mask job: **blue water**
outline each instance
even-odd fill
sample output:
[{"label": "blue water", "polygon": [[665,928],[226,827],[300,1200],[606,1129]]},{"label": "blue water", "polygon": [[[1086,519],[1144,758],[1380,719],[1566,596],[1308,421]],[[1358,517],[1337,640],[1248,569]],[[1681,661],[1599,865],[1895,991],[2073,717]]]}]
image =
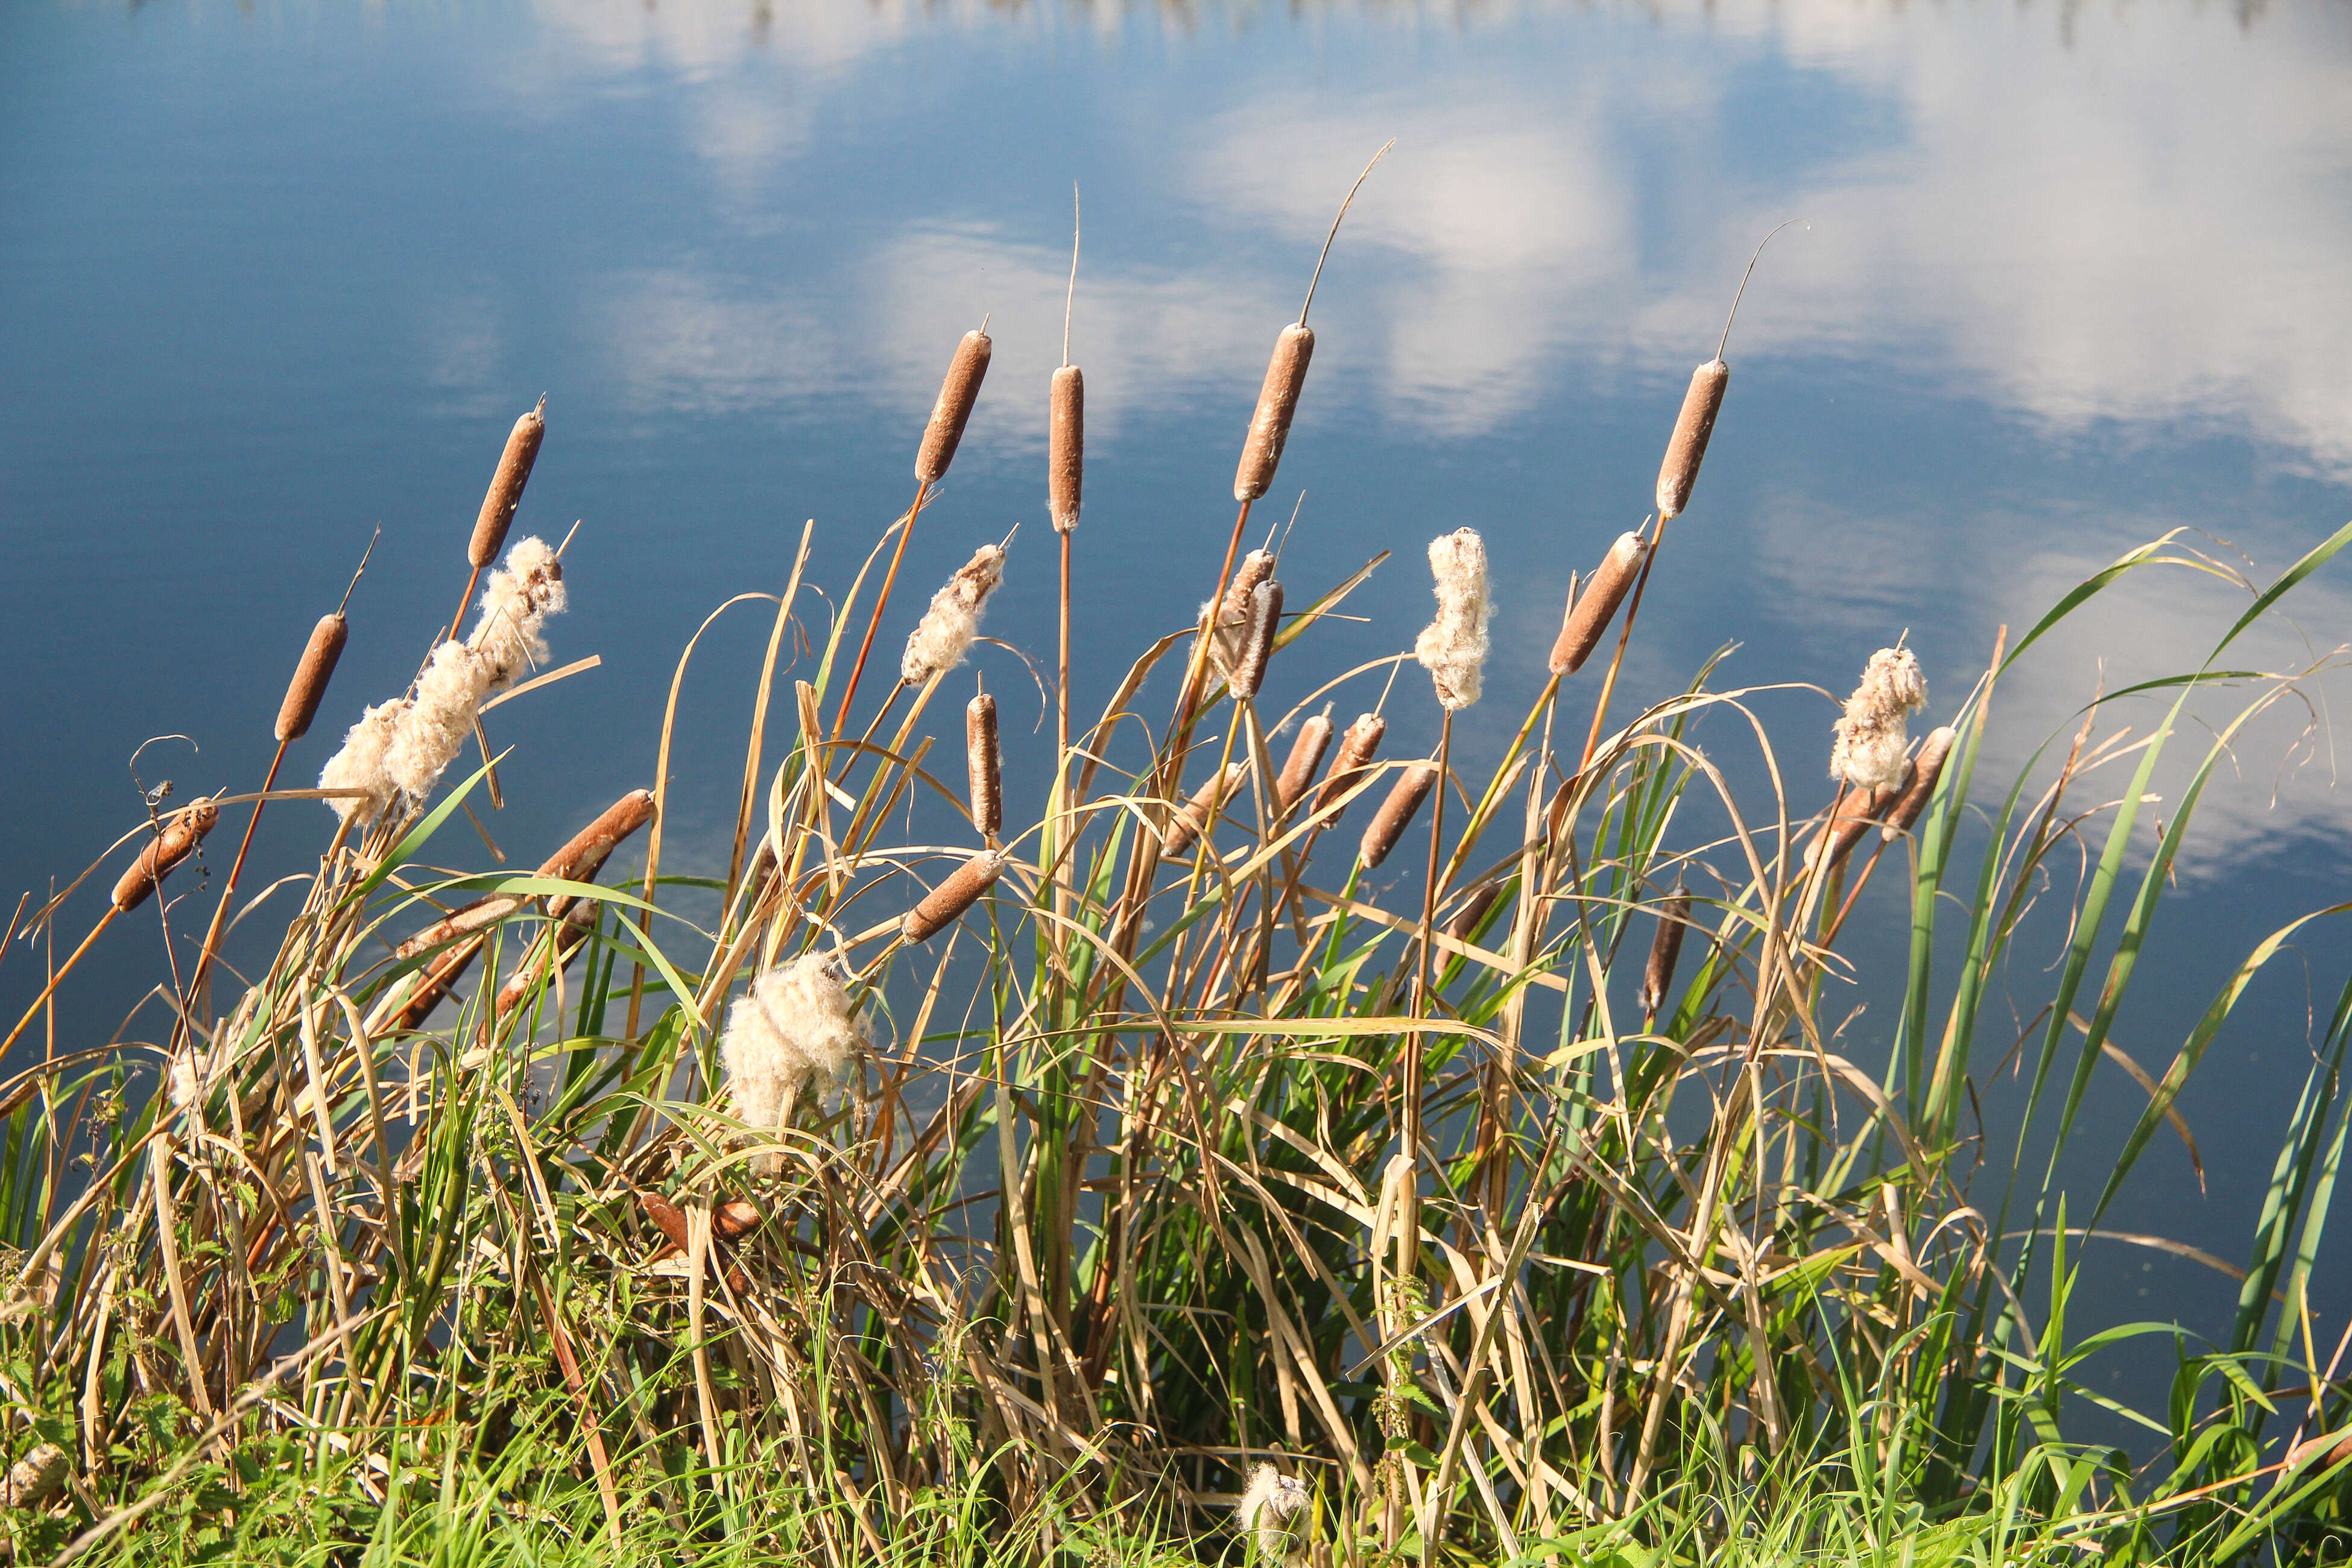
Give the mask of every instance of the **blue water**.
[{"label": "blue water", "polygon": [[[1300,509],[1284,567],[1295,595],[1394,550],[1341,624],[1285,659],[1290,695],[1403,644],[1428,614],[1424,542],[1465,523],[1485,532],[1497,567],[1496,660],[1456,742],[1489,755],[1531,700],[1568,578],[1641,518],[1688,368],[1710,353],[1748,253],[1782,218],[1729,343],[1734,383],[1694,507],[1670,535],[1626,680],[1635,697],[1664,693],[1727,641],[1726,681],[1848,689],[1868,653],[1906,632],[1948,717],[1992,647],[2121,550],[2164,531],[2263,582],[2352,514],[2352,13],[2339,6],[1758,4],[1187,6],[640,3],[29,4],[0,9],[0,889],[46,895],[142,816],[128,758],[150,736],[140,775],[188,795],[258,782],[283,673],[381,525],[334,691],[288,775],[306,783],[360,706],[396,692],[463,584],[465,538],[508,423],[544,391],[551,430],[518,527],[575,539],[554,656],[604,665],[493,717],[509,804],[485,826],[525,865],[650,771],[661,707],[684,639],[729,595],[780,589],[803,519],[818,519],[815,580],[838,586],[910,492],[913,446],[955,336],[990,312],[997,358],[962,454],[908,555],[923,593],[981,542],[1023,525],[989,631],[1047,660],[1055,595],[1042,479],[1045,376],[1058,360],[1075,181],[1086,230],[1071,346],[1091,393],[1075,632],[1076,710],[1092,711],[1147,638],[1181,625],[1214,576],[1235,449],[1275,331],[1292,318],[1335,202],[1374,147],[1398,139],[1348,221],[1314,305],[1319,345],[1297,433],[1261,520]],[[2230,970],[2270,929],[2344,895],[2352,805],[2336,787],[2326,671],[2246,733],[2213,786],[2116,1038],[2158,1073]],[[2182,1104],[2206,1152],[2207,1189],[2167,1139],[2115,1221],[2242,1258],[2279,1131],[2352,947],[2322,923],[2254,988]],[[1979,794],[1991,798],[2095,691],[2195,665],[2246,598],[2221,577],[2173,569],[2118,587],[2004,682]],[[722,870],[764,610],[739,608],[707,637],[684,689],[669,821],[671,869]],[[2094,1248],[2102,1310],[2222,1328],[2236,1286],[2178,1258]],[[102,1040],[162,966],[152,911],[68,984],[60,1045]],[[2334,571],[2224,662],[2280,672],[2324,662],[2344,633],[2347,576]],[[1761,697],[1796,811],[1822,804],[1830,702],[1788,690]],[[247,886],[300,870],[324,837],[325,811],[297,805],[268,818]],[[2099,1172],[2139,1103],[2127,1079],[2101,1068],[2081,1168]],[[1018,660],[991,648],[978,661],[1024,738],[1036,699]],[[1395,755],[1433,742],[1436,710],[1418,689],[1391,702]],[[2047,933],[2011,975],[2021,1026],[2046,994]],[[1894,903],[1877,902],[1849,943],[1868,961],[1895,955]],[[2093,1375],[2150,1388],[2169,1351],[2114,1357]],[[12,1021],[41,960],[20,943],[0,969]],[[1765,787],[1752,743],[1707,730],[1747,790]],[[2352,1306],[2338,1274],[2313,1306],[2324,1348]],[[1868,1059],[1890,1024],[1865,1012],[1846,1040]],[[2107,716],[2142,734],[2161,712],[2136,699]],[[101,900],[85,889],[60,928],[75,938]]]}]

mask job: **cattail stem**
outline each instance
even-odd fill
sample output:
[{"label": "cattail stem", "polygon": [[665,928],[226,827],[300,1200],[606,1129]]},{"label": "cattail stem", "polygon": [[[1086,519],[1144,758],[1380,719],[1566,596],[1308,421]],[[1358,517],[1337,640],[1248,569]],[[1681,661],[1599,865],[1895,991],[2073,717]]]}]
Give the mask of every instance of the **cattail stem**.
[{"label": "cattail stem", "polygon": [[47,1003],[59,984],[91,947],[118,913],[121,912],[118,907],[110,904],[89,932],[53,975],[5,1041],[0,1041],[0,1055],[5,1055]]},{"label": "cattail stem", "polygon": [[467,583],[461,595],[445,640],[454,641],[458,639],[464,617],[487,563],[472,565]]},{"label": "cattail stem", "polygon": [[834,738],[839,739],[845,727],[846,716],[878,630],[878,625],[889,597],[915,522],[926,500],[930,479],[919,479],[915,499],[904,521],[888,568],[843,695],[834,729]]},{"label": "cattail stem", "polygon": [[173,1029],[174,1045],[187,1032],[189,1016],[197,1008],[210,963],[222,936],[241,872],[257,829],[258,821],[292,740],[280,740],[259,791],[264,798],[257,799],[192,973],[186,992],[187,1004]]},{"label": "cattail stem", "polygon": [[[1055,850],[1057,866],[1066,864],[1069,858],[1066,837],[1074,819],[1066,795],[1069,787],[1070,732],[1070,668],[1071,531],[1060,531],[1058,535],[1060,543],[1056,766],[1055,794],[1062,807],[1055,825]],[[1056,910],[1066,918],[1069,912],[1070,893],[1066,871],[1056,875]]]}]

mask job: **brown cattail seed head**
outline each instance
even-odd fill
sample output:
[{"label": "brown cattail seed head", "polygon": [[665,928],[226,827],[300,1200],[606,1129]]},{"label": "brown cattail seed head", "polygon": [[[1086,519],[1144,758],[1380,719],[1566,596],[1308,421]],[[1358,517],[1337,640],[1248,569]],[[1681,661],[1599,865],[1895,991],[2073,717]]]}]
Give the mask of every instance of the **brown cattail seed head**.
[{"label": "brown cattail seed head", "polygon": [[340,611],[321,618],[314,627],[285,697],[274,728],[275,738],[283,743],[302,738],[312,722],[348,637],[348,621]]},{"label": "brown cattail seed head", "polygon": [[1688,502],[1727,385],[1728,365],[1719,358],[1696,367],[1662,464],[1655,498],[1661,519],[1669,520],[1680,514]]},{"label": "brown cattail seed head", "polygon": [[158,884],[192,854],[218,820],[218,808],[207,800],[200,800],[163,819],[159,832],[152,837],[115,886],[111,900],[118,911],[128,912],[142,905],[154,891]]},{"label": "brown cattail seed head", "polygon": [[1336,731],[1328,715],[1317,714],[1305,721],[1278,776],[1276,787],[1277,810],[1286,812],[1305,793],[1321,763]]},{"label": "brown cattail seed head", "polygon": [[1639,534],[1630,531],[1621,534],[1580,593],[1570,602],[1549,663],[1549,672],[1558,677],[1575,673],[1596,647],[1638,575],[1648,547]]},{"label": "brown cattail seed head", "polygon": [[[583,882],[593,880],[614,849],[651,820],[656,811],[653,792],[639,788],[624,795],[541,867],[537,875],[550,879]],[[558,895],[549,899],[548,914],[561,919],[574,901],[570,895]]]},{"label": "brown cattail seed head", "polygon": [[1173,815],[1163,835],[1163,857],[1174,857],[1188,849],[1247,773],[1245,763],[1231,763],[1209,778],[1185,805]]},{"label": "brown cattail seed head", "polygon": [[1691,900],[1687,887],[1678,885],[1662,906],[1639,996],[1640,1005],[1646,1017],[1654,1018],[1664,1007],[1686,929],[1686,922]]},{"label": "brown cattail seed head", "polygon": [[1272,354],[1236,472],[1234,496],[1237,501],[1249,502],[1264,495],[1275,479],[1314,347],[1314,332],[1299,323],[1284,327]]},{"label": "brown cattail seed head", "polygon": [[1256,588],[1271,577],[1276,560],[1271,552],[1260,550],[1249,552],[1236,566],[1221,600],[1201,606],[1208,639],[1205,654],[1211,669],[1229,682],[1241,660]]},{"label": "brown cattail seed head", "polygon": [[[1313,807],[1318,813],[1331,806],[1361,779],[1364,767],[1372,760],[1385,733],[1386,721],[1378,714],[1365,713],[1347,729]],[[1329,820],[1332,826],[1339,819],[1336,812]]]},{"label": "brown cattail seed head", "polygon": [[1461,942],[1470,942],[1501,896],[1505,883],[1496,879],[1479,887],[1446,925],[1447,934]]},{"label": "brown cattail seed head", "polygon": [[[1865,789],[1849,786],[1841,792],[1830,822],[1808,849],[1806,868],[1823,875],[1842,862],[1868,830],[1874,826],[1898,797],[1898,788]],[[1906,759],[1902,783],[1907,785],[1909,763]]]},{"label": "brown cattail seed head", "polygon": [[1889,841],[1912,828],[1931,799],[1956,738],[1954,728],[1947,726],[1935,729],[1924,739],[1914,759],[1910,779],[1886,819],[1882,837]]},{"label": "brown cattail seed head", "polygon": [[974,823],[982,834],[992,840],[1002,829],[1002,786],[997,705],[993,696],[983,692],[974,697],[967,706],[968,778],[970,801]]},{"label": "brown cattail seed head", "polygon": [[1278,581],[1269,579],[1254,589],[1249,619],[1244,630],[1242,652],[1231,681],[1234,696],[1254,699],[1260,689],[1279,626],[1284,593]]},{"label": "brown cattail seed head", "polygon": [[640,1206],[671,1244],[683,1252],[689,1247],[689,1232],[684,1213],[659,1194],[640,1194]]},{"label": "brown cattail seed head", "polygon": [[1438,770],[1432,764],[1414,764],[1399,776],[1370,825],[1366,829],[1360,845],[1360,861],[1368,870],[1381,865],[1409,825],[1438,779]]},{"label": "brown cattail seed head", "polygon": [[544,437],[543,396],[539,405],[520,416],[514,425],[485,498],[468,548],[469,564],[478,570],[487,566],[496,558],[503,545]]},{"label": "brown cattail seed head", "polygon": [[1005,856],[993,850],[982,850],[970,858],[905,916],[901,923],[902,933],[910,942],[926,941],[960,917],[993,884],[1004,867]]},{"label": "brown cattail seed head", "polygon": [[747,1200],[734,1199],[720,1205],[713,1211],[713,1230],[720,1238],[731,1241],[738,1239],[758,1226],[765,1217],[757,1207]]},{"label": "brown cattail seed head", "polygon": [[948,470],[979,394],[992,353],[992,341],[985,332],[976,329],[964,334],[955,352],[924,434],[914,469],[919,479],[927,484],[939,480]]},{"label": "brown cattail seed head", "polygon": [[1084,449],[1084,387],[1082,373],[1077,366],[1065,365],[1055,372],[1050,384],[1048,472],[1049,514],[1057,531],[1067,533],[1079,522],[1082,500]]}]

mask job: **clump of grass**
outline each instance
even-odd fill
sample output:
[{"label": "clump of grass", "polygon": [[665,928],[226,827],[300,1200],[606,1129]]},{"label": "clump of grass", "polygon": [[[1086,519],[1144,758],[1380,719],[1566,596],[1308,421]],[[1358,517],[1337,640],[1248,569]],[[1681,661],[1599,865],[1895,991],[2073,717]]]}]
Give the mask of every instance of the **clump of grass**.
[{"label": "clump of grass", "polygon": [[[2054,1173],[2205,783],[2284,677],[2223,726],[2144,866],[2131,858],[2152,768],[2234,639],[2350,542],[2340,531],[2252,597],[2145,741],[2083,740],[2005,795],[1975,787],[2000,686],[2047,625],[1991,662],[1907,758],[1921,671],[1886,665],[1822,785],[1823,712],[1790,726],[1714,668],[1610,719],[1648,576],[1674,570],[1659,528],[1624,535],[1577,601],[1536,701],[1457,760],[1452,722],[1490,673],[1486,613],[1519,563],[1457,533],[1431,551],[1439,616],[1423,638],[1389,625],[1344,691],[1286,694],[1278,647],[1345,624],[1334,612],[1384,555],[1336,584],[1277,588],[1270,552],[1202,568],[1202,618],[1085,652],[1117,680],[1095,721],[1013,774],[1053,781],[1029,813],[1006,799],[1003,737],[990,695],[966,706],[964,792],[928,763],[941,677],[968,655],[1005,550],[984,548],[914,629],[901,681],[844,738],[891,580],[821,596],[796,567],[768,647],[727,873],[660,865],[674,705],[654,743],[655,774],[529,876],[436,868],[446,824],[490,778],[442,763],[340,820],[282,927],[222,955],[241,988],[215,1016],[167,963],[165,1073],[135,1048],[71,1042],[0,1087],[0,1230],[10,1289],[0,1328],[17,1553],[160,1560],[933,1563],[1103,1561],[1789,1563],[2323,1562],[2342,1552],[2350,1424],[2342,1367],[2304,1317],[2347,1138],[2348,984],[2291,1106],[2228,1342],[2185,1363],[2142,1466],[2069,1437],[2084,1361],[2130,1332],[2070,1319],[2083,1235],[2099,1222],[2248,984],[2296,925],[2258,945],[2145,1098],[2102,1192],[2084,1203]],[[2014,1124],[1980,1124],[1977,1085],[2013,1047],[1985,985],[2055,931],[2046,1014]],[[1866,900],[1915,935],[1896,1003],[1843,1028],[1847,917]],[[97,924],[142,910],[207,826],[211,801],[141,825],[112,850],[139,857]],[[817,649],[774,766],[761,751],[779,652],[796,626]],[[1259,715],[1290,700],[1373,705],[1343,731],[1308,717],[1277,772]],[[1381,763],[1390,698],[1439,721],[1434,760]],[[925,437],[916,503],[874,547],[897,556],[956,441]],[[940,417],[961,434],[986,360],[985,337],[950,369]],[[2141,567],[2187,559],[2158,540],[2084,583],[2065,615]],[[2053,871],[2105,823],[2100,873],[2070,889]],[[1618,629],[1588,716],[1562,688]],[[647,856],[625,894],[593,880],[642,830]],[[1357,845],[1327,843],[1358,793],[1382,796]],[[1429,805],[1426,868],[1392,856]],[[40,906],[25,930],[73,919],[96,892]],[[1419,656],[1431,687],[1365,689]],[[536,628],[496,632],[509,679]]]}]

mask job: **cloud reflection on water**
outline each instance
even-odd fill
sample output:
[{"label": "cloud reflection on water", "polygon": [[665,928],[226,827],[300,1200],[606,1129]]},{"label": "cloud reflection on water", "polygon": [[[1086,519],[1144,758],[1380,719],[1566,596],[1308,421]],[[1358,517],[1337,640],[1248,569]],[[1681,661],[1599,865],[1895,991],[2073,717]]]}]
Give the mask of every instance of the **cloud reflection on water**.
[{"label": "cloud reflection on water", "polygon": [[[1213,225],[1310,247],[1367,150],[1392,133],[1401,144],[1352,219],[1349,245],[1381,252],[1375,343],[1349,345],[1353,389],[1404,425],[1443,437],[1525,415],[1563,380],[1688,359],[1720,319],[1727,285],[1758,235],[1796,211],[1812,231],[1783,247],[1740,335],[1748,353],[1872,353],[1907,343],[1921,374],[2067,433],[2101,422],[2199,423],[2241,431],[2315,472],[2352,473],[2352,403],[2341,386],[2352,353],[2352,309],[2331,283],[2352,244],[2352,23],[2342,11],[2287,9],[2248,29],[2217,8],[2126,6],[2085,12],[1972,3],[1927,11],[1801,0],[1662,13],[1520,5],[1460,11],[1388,7],[1310,14],[1331,49],[1355,31],[1407,28],[1425,37],[1382,86],[1313,85],[1251,66],[1223,73],[1170,142],[1134,150],[1138,184],[1169,183]],[[740,5],[540,0],[555,74],[656,72],[688,86],[689,134],[718,183],[755,202],[763,178],[808,153],[816,126],[905,67],[908,46],[927,31],[1047,33],[1061,49],[1123,47],[1114,35],[1169,23],[1116,8],[818,4],[759,27]],[[877,391],[903,409],[928,404],[939,323],[867,278],[877,270],[925,286],[984,278],[1010,298],[1042,292],[1059,251],[974,222],[987,204],[976,195],[961,222],[929,221],[798,285],[824,300],[751,304],[730,279],[615,279],[619,304],[673,322],[673,348],[632,335],[631,375],[667,402],[688,398],[703,374],[718,405],[811,395],[805,367],[708,351],[741,317],[825,315],[843,334],[891,344]],[[1124,397],[1182,398],[1197,376],[1246,374],[1264,333],[1225,333],[1217,321],[1297,293],[1297,279],[1238,258],[1201,268],[1090,271],[1087,294],[1170,326],[1132,347]],[[1814,77],[1820,99],[1851,108],[1794,178],[1740,177],[1752,127],[1739,105],[1758,70]],[[1496,48],[1512,32],[1590,33],[1590,50]]]}]

